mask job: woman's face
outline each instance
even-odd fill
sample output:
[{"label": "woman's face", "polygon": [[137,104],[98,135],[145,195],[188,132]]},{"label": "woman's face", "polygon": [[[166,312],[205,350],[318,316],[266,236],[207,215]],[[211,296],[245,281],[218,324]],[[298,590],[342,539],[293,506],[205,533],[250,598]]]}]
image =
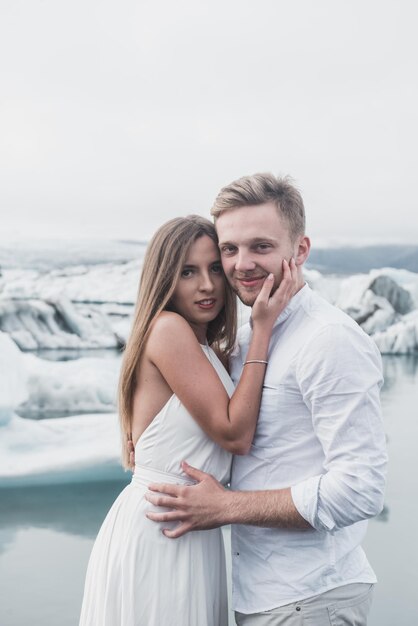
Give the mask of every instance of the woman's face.
[{"label": "woman's face", "polygon": [[205,343],[208,323],[214,320],[222,310],[225,300],[225,282],[218,247],[209,236],[203,235],[192,244],[182,270],[180,278],[171,300],[171,304],[174,310],[186,319],[194,331],[200,343]]}]

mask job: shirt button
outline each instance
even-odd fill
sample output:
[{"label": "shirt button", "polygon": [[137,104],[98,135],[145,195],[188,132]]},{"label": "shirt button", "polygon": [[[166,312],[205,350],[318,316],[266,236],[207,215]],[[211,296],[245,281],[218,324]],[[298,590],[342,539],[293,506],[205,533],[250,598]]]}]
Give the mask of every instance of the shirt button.
[{"label": "shirt button", "polygon": [[298,605],[296,608],[296,611],[300,611],[301,609],[300,605],[299,607]]}]

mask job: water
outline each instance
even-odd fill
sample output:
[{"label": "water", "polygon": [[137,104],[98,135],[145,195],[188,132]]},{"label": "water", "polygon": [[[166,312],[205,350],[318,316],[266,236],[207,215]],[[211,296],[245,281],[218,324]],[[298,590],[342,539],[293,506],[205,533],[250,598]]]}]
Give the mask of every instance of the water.
[{"label": "water", "polygon": [[101,483],[1,490],[0,539],[0,626],[77,626],[86,566],[93,542],[99,527],[111,503],[125,484],[120,482]]},{"label": "water", "polygon": [[385,421],[385,428],[388,436],[389,470],[386,494],[386,513],[382,518],[371,522],[365,544],[366,551],[379,579],[372,613],[371,626],[413,626],[418,623],[418,600],[416,590],[418,563],[418,544],[415,527],[418,512],[416,480],[418,461],[415,444],[418,440],[418,356],[389,356],[384,358],[385,385],[382,395],[382,404]]},{"label": "water", "polygon": [[[108,508],[125,483],[115,482],[47,487],[0,490],[0,626],[77,626],[86,566],[94,538]],[[384,357],[385,382],[382,397],[390,460],[385,510],[380,517],[371,521],[364,547],[379,579],[368,626],[412,626],[418,623],[418,601],[416,591],[416,572],[418,568],[418,545],[415,528],[418,507],[415,495],[416,491],[418,424],[416,407],[418,403],[418,357],[398,357]],[[224,534],[228,541],[228,528]]]}]

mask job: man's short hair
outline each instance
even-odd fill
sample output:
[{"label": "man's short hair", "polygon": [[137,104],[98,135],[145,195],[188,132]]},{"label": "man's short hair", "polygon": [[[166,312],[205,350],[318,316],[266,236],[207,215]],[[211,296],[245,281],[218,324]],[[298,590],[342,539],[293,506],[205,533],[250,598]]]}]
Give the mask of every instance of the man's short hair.
[{"label": "man's short hair", "polygon": [[289,226],[289,233],[292,239],[305,233],[305,211],[302,196],[289,177],[277,177],[270,173],[260,173],[243,177],[222,188],[216,199],[210,214],[216,219],[225,211],[235,208],[262,204],[273,201],[277,207],[279,215],[286,219]]}]

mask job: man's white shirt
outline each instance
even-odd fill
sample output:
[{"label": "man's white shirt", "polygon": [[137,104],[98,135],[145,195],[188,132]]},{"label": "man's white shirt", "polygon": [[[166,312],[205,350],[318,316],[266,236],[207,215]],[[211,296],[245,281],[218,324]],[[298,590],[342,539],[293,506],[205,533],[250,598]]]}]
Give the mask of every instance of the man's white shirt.
[{"label": "man's white shirt", "polygon": [[[244,613],[261,612],[312,596],[342,585],[359,582],[372,583],[377,580],[360,545],[364,537],[368,518],[379,513],[383,505],[386,462],[386,447],[378,394],[382,383],[380,354],[375,344],[352,319],[313,292],[306,284],[293,298],[276,322],[272,335],[257,429],[249,455],[234,457],[231,486],[235,490],[258,490],[290,487],[294,504],[301,515],[313,528],[308,530],[264,528],[247,525],[233,525],[232,530],[233,589],[234,610]],[[238,346],[231,360],[231,374],[235,383],[239,380],[251,337],[250,323],[240,329]]]}]

